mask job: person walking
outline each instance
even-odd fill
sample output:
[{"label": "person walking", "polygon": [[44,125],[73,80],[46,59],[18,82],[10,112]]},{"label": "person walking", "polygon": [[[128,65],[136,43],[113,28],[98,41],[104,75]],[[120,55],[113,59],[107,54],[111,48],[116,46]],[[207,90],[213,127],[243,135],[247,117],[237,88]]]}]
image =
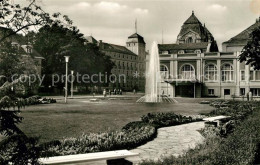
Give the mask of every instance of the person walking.
[{"label": "person walking", "polygon": [[103,92],[103,96],[106,97],[106,89],[104,89]]},{"label": "person walking", "polygon": [[249,100],[252,101],[253,99],[252,92],[250,90],[249,95]]}]

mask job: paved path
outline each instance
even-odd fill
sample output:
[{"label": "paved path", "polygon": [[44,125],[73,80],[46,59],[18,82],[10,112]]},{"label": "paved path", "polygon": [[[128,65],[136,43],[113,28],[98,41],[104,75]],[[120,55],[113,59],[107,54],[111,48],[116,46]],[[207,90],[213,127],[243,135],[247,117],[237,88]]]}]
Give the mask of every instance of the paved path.
[{"label": "paved path", "polygon": [[[185,124],[177,126],[167,127],[158,129],[158,134],[156,138],[152,141],[145,144],[135,149],[134,149],[130,151],[135,152],[141,154],[137,157],[127,159],[131,161],[135,164],[139,164],[137,163],[139,162],[146,159],[152,159],[157,160],[161,158],[161,156],[168,156],[172,155],[177,156],[182,154],[187,150],[190,148],[194,148],[197,144],[202,143],[204,139],[200,133],[197,130],[204,128],[204,122],[194,122],[196,123]],[[85,163],[84,165],[106,165],[105,161],[101,161],[97,162]],[[84,164],[77,164],[79,165],[83,165]]]},{"label": "paved path", "polygon": [[204,128],[204,122],[197,122],[193,123],[187,124],[182,125],[162,128],[158,129],[158,133],[157,138],[156,138],[152,141],[145,144],[135,149],[131,150],[133,152],[140,153],[140,157],[128,159],[134,162],[135,164],[141,160],[150,159],[152,159],[157,160],[161,158],[161,156],[168,156],[172,155],[177,156],[182,154],[187,150],[190,148],[194,148],[198,143],[202,143],[204,138],[202,136],[197,130]]}]

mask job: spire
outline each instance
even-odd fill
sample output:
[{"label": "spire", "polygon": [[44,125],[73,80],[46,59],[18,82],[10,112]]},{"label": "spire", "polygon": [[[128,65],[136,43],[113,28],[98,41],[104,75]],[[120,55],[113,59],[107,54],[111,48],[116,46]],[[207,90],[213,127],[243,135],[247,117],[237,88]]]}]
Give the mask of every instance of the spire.
[{"label": "spire", "polygon": [[137,19],[135,19],[135,31],[137,34]]}]

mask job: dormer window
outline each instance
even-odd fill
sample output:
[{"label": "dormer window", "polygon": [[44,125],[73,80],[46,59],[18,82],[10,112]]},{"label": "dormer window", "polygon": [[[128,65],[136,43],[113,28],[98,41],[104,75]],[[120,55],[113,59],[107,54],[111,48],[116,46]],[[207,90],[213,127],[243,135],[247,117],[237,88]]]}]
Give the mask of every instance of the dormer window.
[{"label": "dormer window", "polygon": [[192,37],[188,37],[186,40],[186,43],[193,43],[193,38]]},{"label": "dormer window", "polygon": [[196,55],[197,54],[200,54],[201,52],[201,50],[197,49],[199,50],[195,50]]},{"label": "dormer window", "polygon": [[180,50],[179,49],[178,54],[184,54],[185,53],[184,50]]},{"label": "dormer window", "polygon": [[162,54],[168,54],[168,51],[162,51]]},{"label": "dormer window", "polygon": [[27,47],[27,53],[32,53],[32,48],[28,46]]}]

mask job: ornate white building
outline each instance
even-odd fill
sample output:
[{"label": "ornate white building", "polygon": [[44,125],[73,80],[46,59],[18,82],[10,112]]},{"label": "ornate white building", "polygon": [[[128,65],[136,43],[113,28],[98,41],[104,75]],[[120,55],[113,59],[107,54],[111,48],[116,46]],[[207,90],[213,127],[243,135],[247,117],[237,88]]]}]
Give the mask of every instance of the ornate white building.
[{"label": "ornate white building", "polygon": [[171,97],[176,97],[180,96],[185,97],[215,97],[230,98],[233,96],[239,97],[244,96],[251,90],[254,96],[260,96],[260,71],[255,71],[249,66],[239,62],[238,58],[243,47],[247,42],[249,38],[249,35],[255,27],[259,26],[259,20],[253,25],[228,41],[223,43],[223,52],[219,52],[216,42],[213,36],[206,27],[205,24],[203,26],[192,11],[192,15],[185,21],[177,38],[177,42],[174,44],[163,44],[159,45],[160,60],[162,77],[163,76],[162,89],[165,94]]}]

